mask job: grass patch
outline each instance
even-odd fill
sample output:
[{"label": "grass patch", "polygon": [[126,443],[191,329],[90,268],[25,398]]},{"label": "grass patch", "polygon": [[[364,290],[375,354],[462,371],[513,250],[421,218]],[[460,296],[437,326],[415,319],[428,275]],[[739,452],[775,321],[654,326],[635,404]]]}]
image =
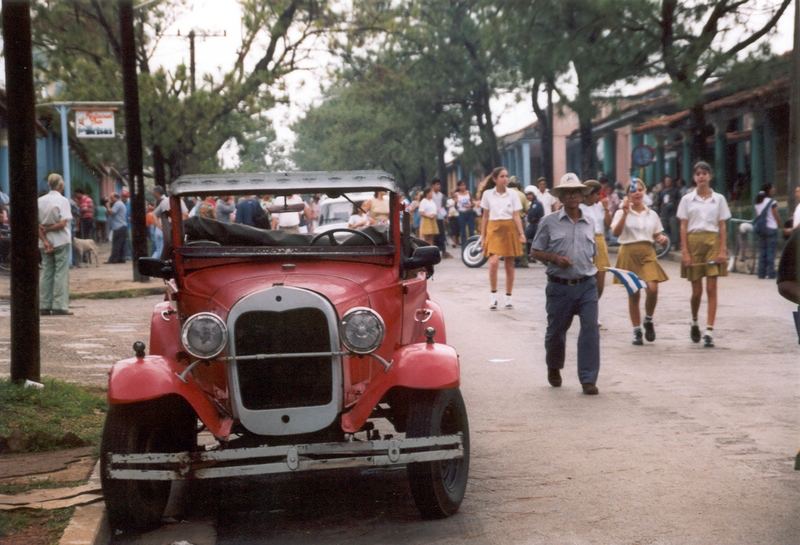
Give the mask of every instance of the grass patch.
[{"label": "grass patch", "polygon": [[7,379],[0,379],[0,452],[37,452],[91,445],[98,445],[106,412],[106,398],[101,388],[82,386],[52,379],[45,379],[43,389],[27,388],[12,383]]},{"label": "grass patch", "polygon": [[22,535],[24,536],[25,542],[38,545],[56,545],[59,541],[73,514],[74,507],[54,510],[29,510],[23,509],[12,511],[0,512],[0,537],[17,537],[19,543]]}]

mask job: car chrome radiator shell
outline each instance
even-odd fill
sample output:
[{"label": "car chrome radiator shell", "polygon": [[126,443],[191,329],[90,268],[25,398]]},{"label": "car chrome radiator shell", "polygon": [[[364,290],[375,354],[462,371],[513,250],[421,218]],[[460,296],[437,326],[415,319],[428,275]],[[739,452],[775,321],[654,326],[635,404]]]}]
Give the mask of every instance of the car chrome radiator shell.
[{"label": "car chrome radiator shell", "polygon": [[[228,375],[234,415],[248,431],[259,435],[280,436],[316,432],[332,424],[342,408],[342,370],[336,311],[328,300],[309,290],[282,286],[274,287],[245,297],[232,308],[227,321],[230,337]],[[275,357],[275,352],[285,354],[287,357]]]}]

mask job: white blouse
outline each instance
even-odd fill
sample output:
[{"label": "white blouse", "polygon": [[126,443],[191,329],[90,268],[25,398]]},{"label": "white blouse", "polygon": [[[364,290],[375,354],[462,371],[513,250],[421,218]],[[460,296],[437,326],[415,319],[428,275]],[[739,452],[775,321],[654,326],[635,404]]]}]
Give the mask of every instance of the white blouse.
[{"label": "white blouse", "polygon": [[509,220],[513,219],[515,212],[522,210],[522,205],[517,191],[508,187],[503,194],[498,193],[495,189],[484,191],[481,200],[481,208],[489,211],[489,220]]},{"label": "white blouse", "polygon": [[727,202],[724,196],[714,191],[709,198],[703,199],[693,190],[685,195],[681,200],[678,207],[677,214],[678,219],[683,220],[688,220],[687,232],[719,232],[719,222],[729,219],[731,215]]},{"label": "white blouse", "polygon": [[435,203],[432,199],[421,199],[419,206],[419,212],[421,216],[426,217],[432,218],[436,218],[437,211],[437,207]]},{"label": "white blouse", "polygon": [[605,212],[602,204],[599,202],[592,205],[580,204],[580,208],[583,213],[589,220],[593,222],[594,228],[594,233],[597,235],[602,235],[605,231]]},{"label": "white blouse", "polygon": [[[646,208],[641,212],[637,212],[631,208],[627,215],[623,229],[618,239],[620,244],[628,244],[638,242],[653,242],[656,235],[661,234],[664,230],[661,221],[657,213],[650,208]],[[611,226],[614,230],[621,220],[625,212],[621,209],[618,209],[613,217]]]}]

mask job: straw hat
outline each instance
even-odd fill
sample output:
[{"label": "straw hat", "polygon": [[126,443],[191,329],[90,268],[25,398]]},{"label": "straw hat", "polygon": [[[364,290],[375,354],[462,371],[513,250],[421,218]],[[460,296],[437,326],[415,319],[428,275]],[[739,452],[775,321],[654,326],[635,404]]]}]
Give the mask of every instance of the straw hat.
[{"label": "straw hat", "polygon": [[592,189],[582,183],[576,174],[570,172],[562,176],[558,185],[557,185],[550,191],[553,193],[560,199],[563,191],[570,189],[580,189],[584,195],[588,194]]}]

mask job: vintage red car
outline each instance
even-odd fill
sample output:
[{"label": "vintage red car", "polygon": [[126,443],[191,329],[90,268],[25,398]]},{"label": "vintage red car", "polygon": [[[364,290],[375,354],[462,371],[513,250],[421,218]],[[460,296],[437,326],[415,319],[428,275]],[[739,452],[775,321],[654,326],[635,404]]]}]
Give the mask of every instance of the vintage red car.
[{"label": "vintage red car", "polygon": [[[109,518],[113,528],[142,529],[159,524],[173,480],[234,477],[366,466],[406,465],[415,504],[425,518],[446,517],[456,512],[464,497],[469,467],[469,435],[467,414],[460,390],[459,358],[455,349],[447,344],[442,310],[428,296],[427,279],[440,259],[438,248],[421,245],[412,237],[397,186],[389,174],[377,171],[219,174],[183,176],[170,186],[170,243],[161,259],[143,258],[138,262],[141,273],[166,279],[166,297],[152,313],[149,354],[141,341],[134,344],[135,356],[115,363],[110,372],[108,390],[109,409],[102,441],[102,483]],[[263,194],[273,195],[272,213],[297,214],[300,207],[288,204],[290,195],[320,194],[335,198],[366,191],[389,193],[390,221],[357,229],[334,229],[316,235],[216,221],[199,214],[183,220],[180,200],[221,195],[247,200]],[[214,440],[199,445],[198,432]]]}]

